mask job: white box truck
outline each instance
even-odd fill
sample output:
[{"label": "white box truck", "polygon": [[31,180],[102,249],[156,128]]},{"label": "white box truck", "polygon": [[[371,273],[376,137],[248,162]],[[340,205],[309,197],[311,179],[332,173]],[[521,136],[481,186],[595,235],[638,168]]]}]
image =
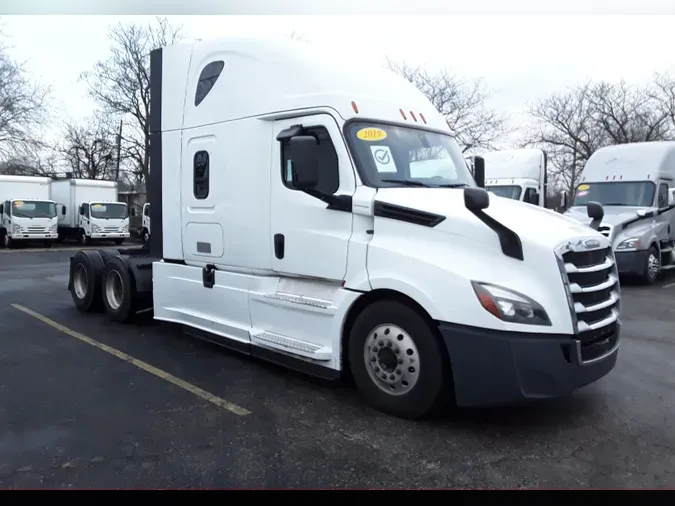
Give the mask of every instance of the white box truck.
[{"label": "white box truck", "polygon": [[150,203],[145,203],[142,208],[142,213],[141,230],[140,232],[141,238],[144,244],[149,244],[151,229],[150,211],[151,207]]},{"label": "white box truck", "polygon": [[57,238],[57,214],[55,204],[50,198],[50,177],[0,175],[0,213],[2,217],[0,225],[0,243],[2,247],[11,248],[22,242],[42,242],[46,247],[50,247]]},{"label": "white box truck", "polygon": [[675,268],[675,208],[674,203],[675,181],[675,141],[663,141],[624,144],[605,147],[598,150],[589,158],[582,171],[570,207],[565,214],[582,222],[587,222],[586,208],[592,201],[603,205],[604,215],[601,220],[594,220],[593,226],[609,239],[614,250],[619,273],[640,279],[645,284],[652,285],[661,271]]},{"label": "white box truck", "polygon": [[454,136],[443,117],[416,87],[390,71],[337,61],[294,41],[225,40],[178,44],[151,52],[150,174],[148,184],[153,229],[149,247],[141,250],[83,250],[71,258],[68,289],[79,311],[104,310],[112,321],[127,322],[139,311],[153,310],[154,319],[182,326],[191,334],[239,351],[328,378],[349,374],[367,401],[383,411],[410,418],[425,416],[450,398],[460,407],[505,404],[564,395],[607,375],[616,365],[620,332],[620,291],[610,243],[601,233],[557,213],[492,195],[483,189],[484,163],[476,158],[474,181]]},{"label": "white box truck", "polygon": [[540,149],[510,149],[488,152],[480,155],[485,161],[485,184],[487,190],[499,196],[516,200],[542,207],[547,207],[547,153]]},{"label": "white box truck", "polygon": [[129,236],[129,222],[128,207],[126,203],[118,201],[118,183],[113,181],[64,178],[53,180],[51,184],[52,199],[57,203],[59,240],[75,238],[83,245],[89,243],[93,240],[109,240],[120,246]]}]

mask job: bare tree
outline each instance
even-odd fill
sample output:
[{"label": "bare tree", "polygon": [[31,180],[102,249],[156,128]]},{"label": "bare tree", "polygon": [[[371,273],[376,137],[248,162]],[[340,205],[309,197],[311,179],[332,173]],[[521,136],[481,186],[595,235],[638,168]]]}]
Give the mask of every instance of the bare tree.
[{"label": "bare tree", "polygon": [[49,110],[49,105],[48,101],[50,89],[32,81],[29,77],[24,64],[13,60],[8,53],[8,48],[3,39],[0,31],[0,158],[6,159],[10,158],[25,157],[32,149],[41,144],[41,130],[47,119]]},{"label": "bare tree", "polygon": [[656,73],[654,76],[654,86],[652,90],[651,97],[661,106],[662,110],[668,117],[668,124],[671,134],[671,138],[675,137],[675,76],[669,73]]},{"label": "bare tree", "polygon": [[102,115],[97,115],[82,124],[67,124],[64,130],[63,140],[57,150],[61,155],[69,170],[76,178],[95,179],[115,179],[116,173],[116,136],[111,125],[105,122]]},{"label": "bare tree", "polygon": [[549,155],[549,177],[552,184],[567,189],[574,188],[584,164],[596,150],[608,145],[669,139],[670,134],[669,117],[663,106],[655,97],[655,89],[651,86],[642,87],[632,86],[624,81],[613,83],[603,82],[596,83],[588,82],[536,101],[528,107],[533,123],[526,133],[523,145],[535,145],[546,149]]},{"label": "bare tree", "polygon": [[495,148],[493,144],[508,133],[505,116],[487,106],[486,102],[493,93],[486,88],[482,78],[471,81],[460,79],[446,70],[433,74],[419,67],[412,67],[404,63],[396,63],[388,58],[386,67],[404,77],[422,91],[446,120],[451,129],[456,133],[458,142],[464,153]]},{"label": "bare tree", "polygon": [[182,38],[181,27],[172,27],[166,18],[157,18],[154,24],[142,25],[131,23],[118,25],[110,29],[111,52],[108,59],[96,62],[92,71],[83,73],[82,78],[88,84],[91,97],[99,104],[105,114],[112,114],[123,118],[125,127],[122,137],[122,150],[125,158],[133,161],[133,171],[138,180],[145,180],[149,172],[149,153],[150,69],[149,55],[151,50],[178,42]]}]

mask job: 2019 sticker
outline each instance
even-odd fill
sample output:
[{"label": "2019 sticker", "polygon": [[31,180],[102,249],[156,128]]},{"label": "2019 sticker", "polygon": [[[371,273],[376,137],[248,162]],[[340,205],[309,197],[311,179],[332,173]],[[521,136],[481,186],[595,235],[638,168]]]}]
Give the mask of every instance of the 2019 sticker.
[{"label": "2019 sticker", "polygon": [[583,184],[578,187],[579,192],[580,191],[587,190],[590,188],[590,185],[586,184]]},{"label": "2019 sticker", "polygon": [[379,128],[370,127],[361,129],[357,133],[357,137],[362,140],[369,141],[379,141],[385,139],[387,136],[387,132]]}]

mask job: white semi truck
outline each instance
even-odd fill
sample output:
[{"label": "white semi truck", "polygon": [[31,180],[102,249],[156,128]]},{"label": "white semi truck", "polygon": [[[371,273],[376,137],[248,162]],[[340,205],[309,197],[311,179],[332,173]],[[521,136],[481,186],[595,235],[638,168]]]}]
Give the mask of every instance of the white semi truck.
[{"label": "white semi truck", "polygon": [[582,171],[567,215],[582,222],[587,222],[586,208],[590,201],[603,205],[604,217],[593,224],[612,244],[620,274],[639,278],[645,285],[653,284],[661,271],[675,268],[675,208],[674,204],[675,180],[675,142],[645,142],[609,146],[599,149],[589,158]]},{"label": "white semi truck", "polygon": [[50,247],[57,238],[57,220],[55,203],[50,199],[50,177],[4,175],[0,175],[0,214],[1,218],[0,227],[0,246],[10,249],[22,241],[31,243],[40,242],[46,247]]},{"label": "white semi truck", "polygon": [[222,40],[175,44],[151,52],[150,174],[148,184],[153,229],[148,249],[80,251],[71,258],[68,287],[79,311],[105,311],[114,322],[128,322],[138,311],[153,310],[154,319],[182,326],[188,333],[233,349],[324,377],[336,378],[349,373],[368,402],[384,411],[412,419],[424,416],[451,398],[458,406],[482,406],[561,396],[606,376],[616,365],[620,331],[620,292],[610,243],[601,233],[559,214],[492,195],[483,189],[484,163],[477,157],[474,181],[448,124],[424,95],[405,79],[380,68],[361,68],[353,62],[343,65],[294,41]]},{"label": "white semi truck", "polygon": [[53,200],[57,202],[59,240],[75,238],[83,245],[89,243],[93,240],[109,240],[120,246],[129,236],[129,217],[126,203],[118,201],[118,187],[117,182],[111,181],[67,178],[53,180],[51,184],[51,193]]},{"label": "white semi truck", "polygon": [[484,153],[480,155],[485,161],[485,169],[486,189],[499,196],[516,200],[542,207],[547,207],[547,153],[540,149],[511,149]]}]

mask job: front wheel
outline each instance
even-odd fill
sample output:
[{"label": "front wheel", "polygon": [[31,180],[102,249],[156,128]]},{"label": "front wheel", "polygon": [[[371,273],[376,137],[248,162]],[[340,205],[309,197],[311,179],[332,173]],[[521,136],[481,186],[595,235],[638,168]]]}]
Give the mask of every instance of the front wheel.
[{"label": "front wheel", "polygon": [[114,239],[114,244],[119,246],[120,245],[124,243],[125,239],[124,238],[120,238],[118,239]]},{"label": "front wheel", "polygon": [[147,229],[143,229],[142,236],[142,240],[144,244],[148,244],[150,239],[150,235],[148,230]]},{"label": "front wheel", "polygon": [[90,239],[86,234],[84,230],[81,230],[78,236],[78,241],[81,246],[84,246],[89,244],[90,243]]},{"label": "front wheel", "polygon": [[10,249],[15,247],[16,241],[13,240],[9,235],[5,234],[3,237],[3,246],[6,248]]},{"label": "front wheel", "polygon": [[416,419],[425,417],[433,412],[451,392],[450,365],[446,354],[429,321],[412,308],[401,302],[387,300],[373,303],[360,313],[356,319],[349,336],[349,363],[355,383],[362,394],[377,409],[400,417]]},{"label": "front wheel", "polygon": [[659,252],[655,246],[651,246],[648,252],[643,274],[642,277],[643,284],[650,285],[654,284],[661,269],[661,264],[659,256]]}]

